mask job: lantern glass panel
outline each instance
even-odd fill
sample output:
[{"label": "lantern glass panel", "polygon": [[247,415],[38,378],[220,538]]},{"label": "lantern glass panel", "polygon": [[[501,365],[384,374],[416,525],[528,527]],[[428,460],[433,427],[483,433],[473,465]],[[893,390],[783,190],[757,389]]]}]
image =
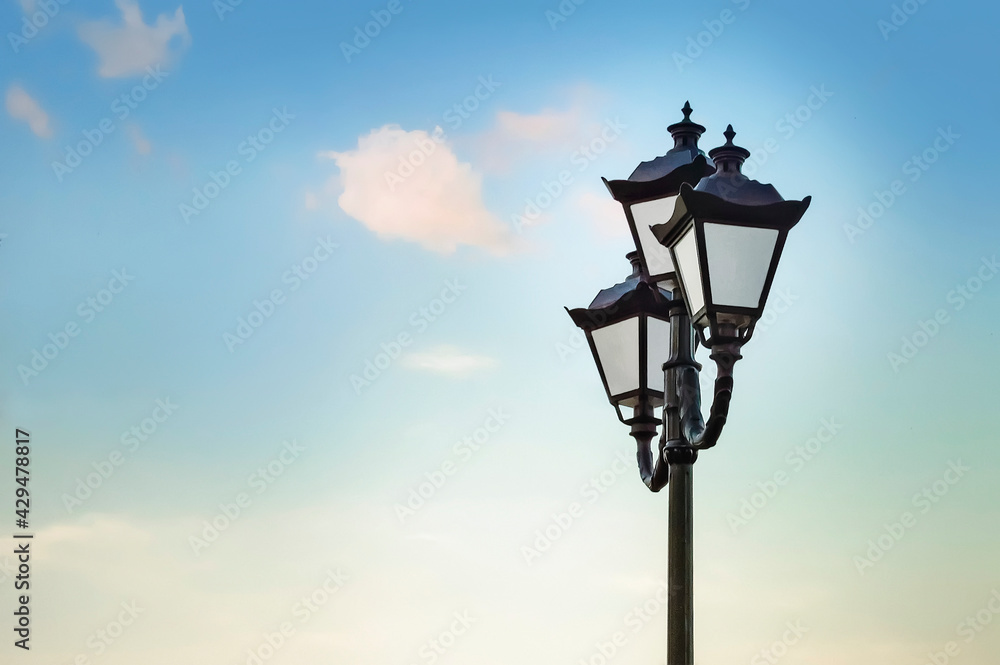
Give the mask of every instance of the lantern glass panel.
[{"label": "lantern glass panel", "polygon": [[736,226],[726,224],[704,223],[704,233],[713,305],[755,308],[759,307],[778,236],[778,231],[774,229]]},{"label": "lantern glass panel", "polygon": [[668,249],[657,241],[650,229],[651,225],[664,223],[672,217],[677,195],[635,204],[631,206],[632,217],[635,223],[647,269],[650,275],[658,275],[675,272],[671,257]]},{"label": "lantern glass panel", "polygon": [[670,322],[651,317],[647,318],[647,389],[664,392],[664,373],[661,366],[669,359],[670,335]]},{"label": "lantern glass panel", "polygon": [[705,304],[699,257],[694,225],[682,237],[675,246],[674,251],[677,258],[679,271],[687,298],[687,304],[690,309],[690,313],[693,317]]},{"label": "lantern glass panel", "polygon": [[604,372],[610,394],[614,396],[639,388],[639,321],[637,316],[593,331],[592,336],[602,368]]}]

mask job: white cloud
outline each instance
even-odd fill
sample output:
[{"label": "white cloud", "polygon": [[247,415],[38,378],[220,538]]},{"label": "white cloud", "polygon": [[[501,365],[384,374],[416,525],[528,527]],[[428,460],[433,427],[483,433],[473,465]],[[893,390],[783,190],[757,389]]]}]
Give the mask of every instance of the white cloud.
[{"label": "white cloud", "polygon": [[578,109],[572,109],[565,111],[545,110],[536,114],[521,114],[510,111],[498,111],[496,121],[496,131],[505,138],[512,140],[526,140],[535,143],[546,144],[559,143],[575,135],[580,118],[580,113]]},{"label": "white cloud", "polygon": [[591,190],[587,190],[580,193],[574,200],[574,204],[579,214],[589,219],[600,236],[609,238],[626,237],[631,237],[627,221],[621,204],[614,200],[609,193],[598,194]]},{"label": "white cloud", "polygon": [[[116,4],[122,14],[122,21],[120,25],[107,20],[85,22],[79,28],[79,37],[98,53],[101,62],[98,72],[100,76],[108,78],[125,77],[141,74],[149,67],[166,64],[174,53],[191,42],[182,7],[178,7],[172,18],[165,14],[159,15],[154,25],[145,25],[139,5],[135,0],[116,0]],[[172,50],[171,43],[177,43],[177,48]]]},{"label": "white cloud", "polygon": [[6,108],[11,117],[27,122],[33,133],[42,138],[50,138],[53,134],[49,121],[48,115],[34,99],[19,85],[13,84],[8,89],[6,95]]},{"label": "white cloud", "polygon": [[152,151],[152,146],[148,139],[145,137],[141,130],[137,125],[132,124],[127,126],[126,131],[137,153],[141,155],[149,155]]},{"label": "white cloud", "polygon": [[424,352],[416,352],[405,355],[402,360],[403,366],[412,369],[456,376],[467,375],[480,370],[490,369],[498,366],[498,362],[495,358],[468,353],[452,346],[439,346]]},{"label": "white cloud", "polygon": [[384,239],[409,239],[432,251],[448,254],[454,252],[459,245],[477,246],[501,254],[513,249],[512,231],[485,208],[482,198],[482,177],[468,163],[460,162],[445,139],[437,131],[433,136],[422,130],[406,131],[396,125],[387,125],[359,138],[357,149],[345,152],[327,152],[320,155],[333,159],[340,169],[339,176],[326,187],[343,187],[337,202],[341,209]]},{"label": "white cloud", "polygon": [[575,148],[584,135],[585,126],[580,108],[575,107],[565,111],[545,110],[535,114],[522,114],[511,111],[499,111],[496,116],[495,125],[476,140],[480,160],[487,169],[504,172],[526,158],[536,158],[540,151],[550,152],[569,151]]}]

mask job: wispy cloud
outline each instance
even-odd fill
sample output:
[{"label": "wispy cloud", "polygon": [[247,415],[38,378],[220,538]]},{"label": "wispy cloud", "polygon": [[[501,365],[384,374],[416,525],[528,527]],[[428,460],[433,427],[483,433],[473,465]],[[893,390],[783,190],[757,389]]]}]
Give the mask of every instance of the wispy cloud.
[{"label": "wispy cloud", "polygon": [[49,121],[49,116],[33,98],[18,84],[12,84],[8,89],[6,95],[6,108],[11,117],[26,122],[34,134],[42,138],[50,138],[53,134]]},{"label": "wispy cloud", "polygon": [[574,205],[579,215],[590,220],[594,228],[600,236],[608,238],[630,237],[629,227],[621,205],[610,196],[606,191],[598,193],[592,190],[585,190],[575,197]]},{"label": "wispy cloud", "polygon": [[126,127],[126,131],[137,153],[141,155],[146,155],[152,153],[152,146],[139,127],[135,124],[131,124]]},{"label": "wispy cloud", "polygon": [[99,75],[107,78],[128,77],[144,73],[148,67],[166,64],[191,41],[182,7],[178,7],[172,18],[162,13],[153,25],[147,25],[143,19],[141,10],[136,0],[115,0],[122,15],[122,22],[118,24],[106,19],[85,22],[78,29],[79,37],[96,52],[100,58]]},{"label": "wispy cloud", "polygon": [[491,369],[499,365],[497,360],[490,357],[469,353],[452,346],[439,346],[424,352],[415,352],[405,355],[402,360],[403,366],[411,369],[455,376],[465,376],[483,370]]},{"label": "wispy cloud", "polygon": [[[342,210],[384,239],[402,239],[416,242],[427,249],[446,254],[452,253],[461,245],[477,246],[499,254],[509,252],[513,246],[512,231],[485,208],[482,196],[482,177],[467,163],[460,162],[445,139],[438,132],[433,135],[421,130],[407,131],[396,125],[387,125],[359,138],[357,149],[344,152],[327,152],[320,155],[334,160],[341,171],[326,188],[343,188],[337,202]],[[307,199],[307,206],[316,204],[315,199]]]},{"label": "wispy cloud", "polygon": [[556,152],[569,149],[578,140],[584,129],[583,114],[579,106],[561,111],[546,109],[534,114],[524,114],[511,111],[498,111],[493,127],[477,138],[476,143],[479,160],[485,168],[492,171],[505,172],[529,156],[537,156],[539,152]]}]

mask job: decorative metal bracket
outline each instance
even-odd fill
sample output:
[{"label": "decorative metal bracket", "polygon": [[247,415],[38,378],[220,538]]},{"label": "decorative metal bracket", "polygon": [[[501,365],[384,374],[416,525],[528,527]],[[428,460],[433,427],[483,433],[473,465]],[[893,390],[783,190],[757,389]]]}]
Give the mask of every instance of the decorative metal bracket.
[{"label": "decorative metal bracket", "polygon": [[665,441],[660,439],[655,457],[651,449],[652,439],[656,436],[658,421],[654,416],[652,408],[647,406],[643,409],[636,408],[636,417],[631,427],[631,434],[637,441],[637,460],[641,478],[648,489],[654,492],[658,492],[668,484],[668,466],[664,463]]},{"label": "decorative metal bracket", "polygon": [[[648,489],[656,493],[668,484],[671,462],[694,463],[698,451],[716,446],[727,419],[733,388],[733,367],[741,357],[740,348],[745,341],[734,334],[715,341],[710,357],[717,366],[712,405],[706,422],[701,409],[700,364],[694,359],[695,331],[684,307],[675,307],[671,313],[670,359],[663,365],[665,390],[661,433],[655,457],[650,445],[659,423],[649,405],[636,407],[631,433],[638,443],[637,458],[641,478]],[[675,293],[675,302],[680,303],[679,293]]]},{"label": "decorative metal bracket", "polygon": [[733,368],[737,360],[741,359],[739,342],[729,342],[714,346],[710,358],[715,361],[717,368],[717,376],[714,386],[713,401],[707,423],[703,418],[701,408],[701,395],[699,373],[694,367],[688,366],[678,367],[677,378],[677,389],[679,396],[679,408],[680,432],[686,445],[699,450],[710,448],[716,445],[726,422],[733,389]]}]

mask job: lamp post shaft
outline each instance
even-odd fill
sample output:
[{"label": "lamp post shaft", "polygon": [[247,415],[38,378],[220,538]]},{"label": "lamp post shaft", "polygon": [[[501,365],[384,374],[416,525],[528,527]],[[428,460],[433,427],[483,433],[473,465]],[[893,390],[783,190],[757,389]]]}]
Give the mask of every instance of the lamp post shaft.
[{"label": "lamp post shaft", "polygon": [[[689,315],[684,308],[676,308],[671,314],[670,356],[664,365],[665,379],[665,400],[663,416],[664,460],[669,469],[668,496],[669,503],[667,581],[668,593],[667,616],[667,665],[693,665],[694,643],[693,578],[693,507],[692,468],[697,458],[697,451],[687,445],[682,433],[680,414],[681,397],[678,385],[679,372],[685,368],[702,369],[694,358],[695,336]],[[675,300],[681,299],[680,288],[675,288],[672,295]]]},{"label": "lamp post shaft", "polygon": [[667,661],[668,665],[693,665],[694,642],[693,591],[693,506],[692,473],[695,451],[689,450],[668,451],[669,465],[669,505],[668,548]]}]

